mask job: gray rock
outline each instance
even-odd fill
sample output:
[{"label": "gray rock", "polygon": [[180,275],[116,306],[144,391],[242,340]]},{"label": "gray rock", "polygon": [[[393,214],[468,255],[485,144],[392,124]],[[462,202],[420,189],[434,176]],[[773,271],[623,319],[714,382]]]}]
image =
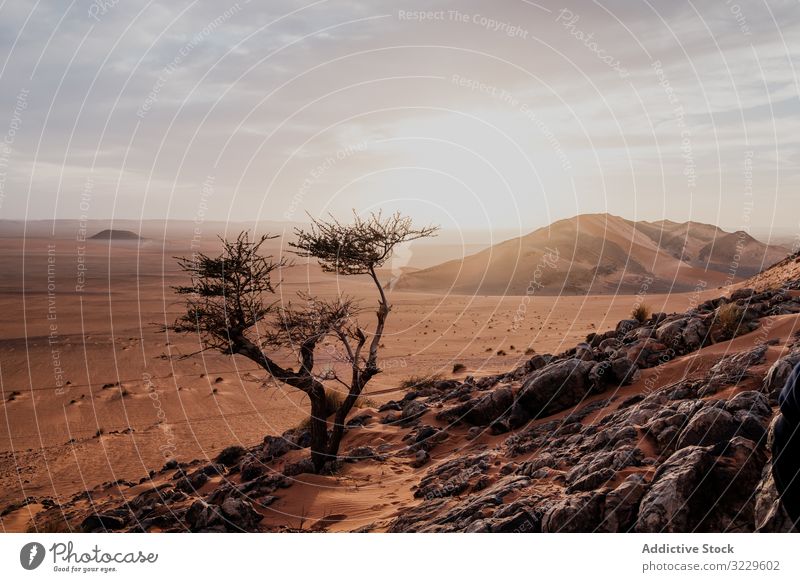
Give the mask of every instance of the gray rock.
[{"label": "gray rock", "polygon": [[762,363],[764,361],[767,348],[767,345],[760,345],[750,350],[724,357],[711,368],[709,374],[709,381],[713,384],[720,385],[728,385],[740,383],[747,374],[749,367]]},{"label": "gray rock", "polygon": [[688,532],[692,531],[704,514],[704,507],[708,502],[700,485],[714,463],[714,458],[706,447],[689,446],[679,450],[669,457],[656,471],[650,488],[641,502],[635,530],[644,533],[661,533]]},{"label": "gray rock", "polygon": [[567,488],[567,493],[572,493],[578,491],[594,491],[613,479],[617,472],[610,468],[604,468],[586,475],[578,479]]},{"label": "gray rock", "polygon": [[688,446],[697,445],[703,446],[727,441],[733,436],[738,428],[738,424],[730,413],[722,409],[713,407],[707,407],[702,409],[693,416],[678,437],[677,448],[680,449]]},{"label": "gray rock", "polygon": [[776,361],[769,369],[763,381],[762,389],[772,403],[777,403],[777,397],[787,380],[791,372],[800,361],[800,349],[795,349],[792,352]]},{"label": "gray rock", "polygon": [[82,521],[81,526],[81,530],[85,532],[96,532],[115,531],[123,529],[125,525],[125,521],[120,517],[114,515],[104,514],[91,514]]},{"label": "gray rock", "polygon": [[608,493],[605,500],[605,523],[609,532],[629,532],[635,524],[641,500],[647,490],[647,485],[642,474],[632,474],[626,480],[613,490]]},{"label": "gray rock", "polygon": [[[760,479],[754,493],[755,500],[754,513],[755,531],[769,533],[794,532],[798,531],[784,508],[772,474],[772,466],[771,462],[764,465]],[[768,446],[771,450],[774,436],[774,428],[778,419],[777,415],[770,424],[768,436]]]},{"label": "gray rock", "polygon": [[626,357],[619,357],[601,362],[594,365],[589,374],[589,378],[595,386],[600,386],[604,383],[612,385],[621,386],[631,384],[639,378],[640,372],[638,365],[634,362]]},{"label": "gray rock", "polygon": [[418,450],[415,456],[411,463],[411,467],[417,468],[422,467],[430,461],[430,456],[428,452],[424,450]]},{"label": "gray rock", "polygon": [[754,515],[756,532],[769,533],[785,533],[797,531],[782,504],[773,478],[771,463],[767,463],[763,468],[761,480],[755,490],[755,506]]},{"label": "gray rock", "polygon": [[400,421],[404,423],[411,423],[423,415],[428,409],[427,405],[420,401],[415,400],[410,402],[409,402],[404,406],[400,415]]},{"label": "gray rock", "polygon": [[235,465],[246,452],[246,451],[242,446],[234,445],[226,448],[220,453],[215,461],[229,467]]},{"label": "gray rock", "polygon": [[497,533],[537,533],[541,532],[541,519],[535,515],[526,510],[522,510],[514,515],[500,519],[494,522],[491,527],[491,531]]},{"label": "gray rock", "polygon": [[542,532],[547,533],[584,533],[602,531],[601,526],[603,520],[604,502],[604,495],[597,492],[586,492],[570,496],[554,504],[545,514],[542,521]]},{"label": "gray rock", "polygon": [[189,508],[186,514],[185,518],[190,531],[196,532],[206,530],[211,527],[217,526],[221,526],[223,522],[218,507],[210,504],[198,498]]},{"label": "gray rock", "polygon": [[461,421],[474,426],[488,426],[509,412],[514,402],[514,394],[511,386],[503,386],[488,393],[446,410],[438,414],[437,418],[450,422],[457,422]]},{"label": "gray rock", "polygon": [[724,406],[727,411],[733,413],[737,411],[746,411],[761,417],[771,417],[773,413],[772,409],[767,398],[764,394],[754,391],[744,391],[737,394],[732,398],[726,402]]},{"label": "gray rock", "polygon": [[708,330],[701,319],[694,317],[684,317],[679,319],[673,320],[662,324],[656,329],[655,336],[658,341],[679,353],[684,354],[699,349],[706,341]]},{"label": "gray rock", "polygon": [[571,359],[567,359],[553,363],[538,371],[524,383],[517,400],[520,407],[532,418],[554,414],[578,403],[589,394],[591,383],[587,376],[594,365],[594,362]]},{"label": "gray rock", "polygon": [[616,335],[620,337],[625,335],[641,326],[641,324],[638,320],[634,319],[626,319],[618,322],[616,328]]},{"label": "gray rock", "polygon": [[228,521],[227,527],[232,530],[251,531],[255,531],[262,517],[253,507],[251,503],[245,500],[238,498],[229,497],[222,502],[221,511],[223,515]]}]

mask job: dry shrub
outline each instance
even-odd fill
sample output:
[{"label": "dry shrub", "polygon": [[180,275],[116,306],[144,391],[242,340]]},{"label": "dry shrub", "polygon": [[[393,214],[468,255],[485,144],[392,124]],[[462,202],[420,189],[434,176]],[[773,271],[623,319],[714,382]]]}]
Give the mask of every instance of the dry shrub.
[{"label": "dry shrub", "polygon": [[405,379],[400,382],[400,388],[407,390],[417,390],[435,387],[435,385],[445,379],[441,374],[433,374],[431,375],[414,375]]},{"label": "dry shrub", "polygon": [[636,320],[640,323],[643,323],[651,318],[651,310],[647,305],[642,303],[635,306],[631,312],[631,317]]},{"label": "dry shrub", "polygon": [[735,303],[728,303],[718,308],[716,318],[721,330],[728,336],[732,338],[736,336],[740,329],[744,313],[744,309]]}]

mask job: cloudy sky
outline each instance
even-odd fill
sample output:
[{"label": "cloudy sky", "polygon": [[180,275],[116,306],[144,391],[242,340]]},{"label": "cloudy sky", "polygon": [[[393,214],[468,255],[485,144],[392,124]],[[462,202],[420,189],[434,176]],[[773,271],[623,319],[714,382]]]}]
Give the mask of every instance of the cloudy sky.
[{"label": "cloudy sky", "polygon": [[699,220],[739,229],[772,227],[800,231],[800,112],[797,77],[800,52],[800,10],[796,1],[659,0],[539,1],[248,1],[140,2],[130,0],[6,1],[0,4],[0,218],[152,218],[236,220],[302,220],[305,215],[396,208],[445,227],[518,229],[522,232],[582,212],[608,212],[634,219]]}]

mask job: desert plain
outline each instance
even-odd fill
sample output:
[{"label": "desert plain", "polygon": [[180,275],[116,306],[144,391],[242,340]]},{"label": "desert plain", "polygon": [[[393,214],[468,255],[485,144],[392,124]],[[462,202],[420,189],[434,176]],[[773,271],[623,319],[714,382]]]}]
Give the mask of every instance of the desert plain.
[{"label": "desert plain", "polygon": [[[58,504],[100,487],[107,497],[109,483],[145,483],[168,462],[212,461],[229,446],[255,447],[268,435],[279,435],[308,418],[308,402],[303,394],[287,386],[266,381],[264,373],[247,360],[201,350],[197,337],[162,330],[181,312],[181,301],[171,287],[188,282],[174,259],[199,250],[214,253],[220,245],[211,237],[194,244],[185,235],[137,241],[78,240],[73,236],[32,236],[0,238],[0,368],[3,420],[0,424],[0,501],[2,532],[38,530],[35,519],[44,498]],[[668,293],[559,294],[491,295],[415,292],[407,287],[389,289],[393,272],[383,272],[392,309],[380,356],[381,373],[367,386],[363,407],[375,409],[387,401],[403,399],[402,382],[412,376],[462,380],[510,371],[537,354],[558,354],[583,341],[587,334],[611,330],[642,301],[654,312],[683,312],[727,292],[711,274],[691,291]],[[337,476],[305,475],[298,478],[290,493],[263,510],[265,521],[275,527],[353,530],[368,524],[387,524],[413,502],[411,489],[427,470],[396,458],[377,474],[359,464],[348,465]],[[297,259],[295,266],[282,270],[276,300],[298,302],[297,291],[325,297],[344,292],[360,300],[366,309],[361,318],[369,324],[376,296],[370,280],[322,272],[316,264]],[[657,372],[659,385],[685,377],[691,367],[708,369],[715,360],[749,340],[742,338],[703,349],[700,355],[676,359]],[[775,340],[763,365],[765,369],[784,353],[784,344],[798,326],[797,315],[779,316],[767,335]],[[382,427],[349,440],[348,447],[398,441],[402,434],[392,426]],[[434,459],[455,455],[468,444],[466,430],[451,429],[452,438]],[[619,389],[629,395],[642,391],[653,369],[632,385]],[[280,257],[288,252],[284,239],[275,239],[268,251]],[[482,435],[485,447],[502,437]],[[402,268],[414,272],[413,260]],[[326,356],[336,366],[335,351]],[[290,353],[281,361],[292,366]]]}]

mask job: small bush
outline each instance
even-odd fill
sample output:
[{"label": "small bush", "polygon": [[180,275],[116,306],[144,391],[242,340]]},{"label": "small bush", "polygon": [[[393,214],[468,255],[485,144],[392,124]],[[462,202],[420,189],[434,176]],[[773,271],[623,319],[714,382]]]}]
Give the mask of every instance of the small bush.
[{"label": "small bush", "polygon": [[445,378],[440,374],[434,374],[425,376],[419,375],[414,375],[405,379],[400,382],[400,388],[408,390],[417,390],[435,387],[433,386]]},{"label": "small bush", "polygon": [[536,354],[535,349],[534,349],[530,347],[526,349],[524,353],[527,356]]},{"label": "small bush", "polygon": [[464,364],[460,363],[455,363],[453,366],[452,373],[455,374],[459,373],[465,370],[466,370],[466,366]]},{"label": "small bush", "polygon": [[740,327],[744,313],[744,309],[735,303],[728,303],[718,308],[716,318],[721,330],[728,336],[732,338],[736,337]]},{"label": "small bush", "polygon": [[648,320],[649,320],[651,316],[651,312],[649,308],[646,304],[637,304],[631,312],[631,317],[641,323],[643,323]]},{"label": "small bush", "polygon": [[502,350],[498,350],[496,353],[497,356],[506,356],[507,354],[504,350],[500,349]]}]

